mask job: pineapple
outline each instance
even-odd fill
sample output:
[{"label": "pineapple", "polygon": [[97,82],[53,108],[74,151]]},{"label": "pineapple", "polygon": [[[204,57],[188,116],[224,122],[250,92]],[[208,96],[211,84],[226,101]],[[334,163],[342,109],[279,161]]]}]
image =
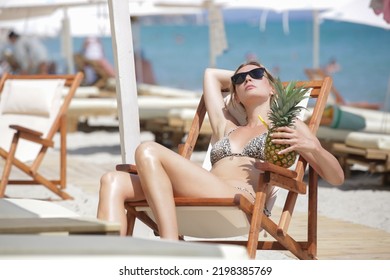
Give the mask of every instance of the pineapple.
[{"label": "pineapple", "polygon": [[303,107],[298,105],[303,99],[308,98],[305,95],[308,89],[301,86],[296,88],[296,82],[292,81],[285,88],[279,78],[274,82],[275,93],[274,98],[271,102],[270,107],[270,112],[267,114],[270,122],[270,126],[265,145],[265,161],[287,168],[293,165],[297,156],[295,151],[280,155],[276,154],[287,147],[286,145],[275,144],[271,142],[272,139],[270,135],[276,128],[286,126],[292,126],[293,122]]}]

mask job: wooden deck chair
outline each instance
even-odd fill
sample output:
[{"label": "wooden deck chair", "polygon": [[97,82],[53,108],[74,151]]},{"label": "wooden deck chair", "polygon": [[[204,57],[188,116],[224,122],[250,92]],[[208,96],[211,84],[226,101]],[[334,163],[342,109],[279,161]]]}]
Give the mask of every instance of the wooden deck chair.
[{"label": "wooden deck chair", "polygon": [[351,167],[355,164],[366,166],[369,172],[382,174],[382,185],[390,184],[390,135],[386,134],[359,132],[352,132],[347,135],[344,143],[334,143],[332,147],[332,152],[337,156],[347,178],[350,177]]},{"label": "wooden deck chair", "polygon": [[[64,190],[66,186],[66,138],[67,126],[66,115],[71,101],[83,77],[81,73],[73,75],[13,75],[5,73],[0,80],[0,135],[0,156],[5,159],[5,163],[0,183],[0,197],[4,197],[7,184],[23,185],[28,184],[43,185],[63,199],[72,199]],[[54,146],[54,136],[58,131],[60,135],[60,155],[59,180],[50,180],[44,177],[38,170],[48,149]],[[11,166],[15,166],[33,179],[27,180],[10,180]]]},{"label": "wooden deck chair", "polygon": [[[378,110],[382,107],[380,103],[358,102],[346,102],[344,98],[343,98],[341,94],[334,85],[332,85],[331,92],[332,96],[329,98],[329,102],[332,103],[339,105],[344,105],[359,108],[363,108],[367,109]],[[327,75],[323,69],[317,68],[315,69],[305,69],[304,71],[307,77],[311,80],[323,80]]]},{"label": "wooden deck chair", "polygon": [[[297,161],[295,170],[286,169],[267,163],[256,163],[256,167],[265,172],[259,178],[255,202],[251,202],[241,195],[239,199],[227,198],[189,198],[175,197],[180,238],[183,240],[192,237],[203,238],[195,240],[190,238],[190,241],[210,242],[228,244],[236,244],[246,246],[250,258],[256,258],[256,250],[287,250],[300,259],[316,259],[317,245],[317,175],[310,166],[308,184],[303,181],[307,164],[301,156]],[[318,129],[321,117],[325,107],[332,83],[330,76],[321,81],[301,81],[296,84],[311,88],[310,99],[316,100],[311,116],[308,121],[309,128],[315,133]],[[299,194],[305,194],[309,190],[307,241],[297,241],[288,234],[289,225],[293,212],[295,203]],[[289,191],[279,223],[274,222],[270,217],[262,215],[266,199],[264,190],[266,183],[281,187]],[[158,229],[146,200],[140,202],[124,202],[127,210],[128,228],[128,235],[132,235],[136,217],[158,234]],[[179,153],[184,157],[190,159],[193,150],[206,112],[206,108],[202,97],[196,112],[190,132],[185,143],[179,147]],[[262,228],[273,237],[275,241],[259,241],[259,233]],[[136,173],[136,166],[125,164],[117,165],[117,170]],[[244,236],[245,240],[231,239],[238,236]]]}]

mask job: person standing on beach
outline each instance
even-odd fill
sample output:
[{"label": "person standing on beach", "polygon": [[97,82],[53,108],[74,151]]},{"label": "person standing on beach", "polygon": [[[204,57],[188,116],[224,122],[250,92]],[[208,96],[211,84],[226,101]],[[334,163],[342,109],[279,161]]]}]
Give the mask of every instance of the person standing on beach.
[{"label": "person standing on beach", "polygon": [[[267,127],[259,120],[258,115],[267,116],[270,109],[270,101],[274,92],[272,75],[260,63],[252,61],[239,66],[235,72],[226,70],[209,68],[205,70],[203,87],[205,102],[212,129],[211,171],[209,171],[169,149],[155,142],[143,142],[137,148],[135,154],[138,175],[117,171],[105,173],[101,178],[97,218],[121,223],[120,235],[125,235],[127,228],[126,212],[124,206],[124,201],[140,201],[146,199],[156,218],[160,236],[165,239],[178,240],[178,233],[174,197],[202,197],[206,198],[221,197],[235,197],[240,194],[253,202],[258,178],[260,171],[254,167],[254,162],[264,160],[264,149]],[[292,149],[301,154],[323,179],[333,185],[341,185],[344,180],[344,173],[336,158],[322,147],[316,136],[312,134],[304,122],[296,120],[294,128],[283,127],[271,136],[280,144],[287,144],[291,146],[280,153],[287,153]],[[241,125],[227,109],[221,91],[228,88],[232,89],[231,101],[245,108],[247,124]],[[264,211],[265,215],[270,216],[279,187],[267,186],[267,199]],[[269,122],[266,116],[264,122]]]},{"label": "person standing on beach", "polygon": [[49,66],[48,56],[46,48],[43,44],[38,38],[34,37],[30,37],[22,36],[11,30],[8,35],[8,39],[10,43],[10,53],[5,54],[7,60],[13,71],[18,74],[47,74]]}]

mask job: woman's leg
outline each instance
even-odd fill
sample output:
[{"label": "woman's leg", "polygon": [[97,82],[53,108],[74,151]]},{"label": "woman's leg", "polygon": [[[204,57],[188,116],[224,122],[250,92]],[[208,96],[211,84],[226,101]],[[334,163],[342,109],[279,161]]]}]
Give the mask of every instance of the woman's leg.
[{"label": "woman's leg", "polygon": [[154,142],[145,142],[140,145],[136,151],[135,157],[138,173],[145,196],[156,218],[161,237],[168,239],[178,239],[178,234],[174,196],[195,197],[234,197],[237,193],[237,189],[228,185],[222,180],[198,165],[182,157],[176,153]]},{"label": "woman's leg", "polygon": [[109,172],[103,175],[100,180],[100,187],[97,217],[104,220],[116,222],[119,222],[121,226],[120,231],[120,235],[126,235],[127,227],[127,221],[126,212],[124,206],[124,202],[127,200],[133,201],[144,200],[145,198],[137,175],[132,175],[125,172],[115,171],[113,172]]},{"label": "woman's leg", "polygon": [[271,216],[272,210],[276,201],[278,193],[280,189],[278,186],[275,186],[267,185],[266,190],[266,195],[267,199],[265,203],[265,207],[264,212],[267,216]]}]

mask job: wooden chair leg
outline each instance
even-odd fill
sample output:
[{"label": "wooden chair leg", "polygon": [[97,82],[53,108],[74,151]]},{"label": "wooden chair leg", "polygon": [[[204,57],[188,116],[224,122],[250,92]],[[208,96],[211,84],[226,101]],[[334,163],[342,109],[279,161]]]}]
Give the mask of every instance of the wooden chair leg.
[{"label": "wooden chair leg", "polygon": [[6,186],[8,183],[9,177],[11,170],[12,166],[12,162],[13,162],[17,146],[17,144],[19,140],[19,135],[20,134],[16,133],[13,138],[11,144],[10,150],[6,159],[6,161],[3,172],[0,184],[0,197],[4,197],[5,193]]},{"label": "wooden chair leg", "polygon": [[127,211],[126,215],[127,217],[127,230],[126,235],[130,236],[134,235],[133,234],[135,223],[136,217],[133,212],[134,211],[128,210]]},{"label": "wooden chair leg", "polygon": [[260,175],[258,185],[258,189],[256,193],[256,197],[251,220],[250,229],[248,237],[247,251],[248,251],[249,258],[254,259],[256,258],[256,253],[258,245],[259,234],[261,229],[261,225],[263,216],[263,212],[265,204],[266,199],[266,195],[265,191],[267,184],[264,179],[264,175]]},{"label": "wooden chair leg", "polygon": [[66,141],[67,127],[67,120],[66,115],[61,118],[60,135],[60,185],[61,189],[65,189],[66,187],[66,179],[67,159],[67,151],[66,149],[67,145]]},{"label": "wooden chair leg", "polygon": [[125,207],[127,211],[128,226],[127,229],[127,235],[132,235],[133,233],[136,218],[143,222],[146,225],[152,230],[156,236],[159,236],[159,233],[157,224],[144,212],[140,211],[138,212],[133,206],[129,206],[125,204]]},{"label": "wooden chair leg", "polygon": [[38,173],[36,173],[33,177],[38,183],[44,186],[65,200],[69,200],[73,199],[73,197],[69,195],[69,194],[62,190],[50,181],[45,178]]},{"label": "wooden chair leg", "polygon": [[39,174],[40,173],[32,172],[31,168],[24,163],[20,161],[14,157],[16,150],[18,139],[15,139],[16,143],[12,142],[9,154],[2,150],[2,157],[6,157],[6,163],[3,171],[2,178],[0,184],[0,197],[4,197],[5,191],[6,186],[9,180],[9,176],[11,171],[12,165],[14,165],[22,171],[29,176],[33,178],[33,184],[40,184],[44,186],[56,194],[63,199],[73,199],[73,197],[68,194],[57,187],[57,185],[52,182]]},{"label": "wooden chair leg", "polygon": [[317,186],[318,180],[318,175],[310,165],[309,172],[309,177],[308,210],[308,234],[308,254],[312,259],[316,259],[317,253],[317,224],[318,220],[317,209],[318,190]]},{"label": "wooden chair leg", "polygon": [[[250,259],[255,259],[256,257],[256,252],[258,247],[258,243],[259,235],[261,228],[261,223],[263,215],[263,211],[261,210],[258,211],[254,210],[254,213],[251,220],[250,231],[248,237],[247,251]],[[261,204],[263,205],[262,209],[264,209],[264,203]],[[265,198],[265,193],[264,196]]]}]

